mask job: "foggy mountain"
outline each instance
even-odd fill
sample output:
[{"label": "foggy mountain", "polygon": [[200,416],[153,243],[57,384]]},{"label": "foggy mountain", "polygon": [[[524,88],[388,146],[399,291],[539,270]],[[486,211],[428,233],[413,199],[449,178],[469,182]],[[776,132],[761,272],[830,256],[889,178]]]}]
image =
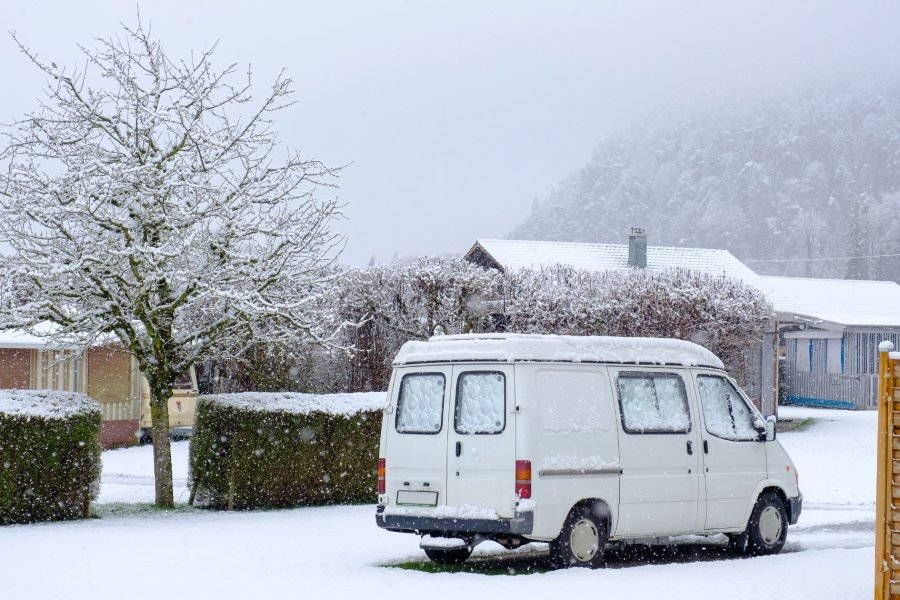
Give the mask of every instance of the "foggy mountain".
[{"label": "foggy mountain", "polygon": [[646,227],[651,245],[692,246],[728,249],[760,273],[818,277],[887,279],[900,280],[900,256],[873,258],[842,258],[900,253],[900,79],[890,84],[862,84],[812,88],[776,96],[735,99],[698,112],[676,114],[635,123],[598,144],[589,163],[562,181],[542,202],[535,201],[529,217],[508,235],[512,238],[624,243],[630,226]]}]

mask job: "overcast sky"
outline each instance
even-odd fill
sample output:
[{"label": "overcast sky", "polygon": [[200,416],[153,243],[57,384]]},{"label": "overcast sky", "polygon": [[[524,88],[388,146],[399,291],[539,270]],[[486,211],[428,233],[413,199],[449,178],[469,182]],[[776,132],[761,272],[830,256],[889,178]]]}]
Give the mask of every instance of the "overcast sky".
[{"label": "overcast sky", "polygon": [[[900,2],[755,2],[525,2],[292,1],[165,0],[142,3],[140,10],[173,56],[219,41],[218,62],[252,64],[257,81],[269,82],[283,66],[296,82],[299,104],[280,116],[282,139],[333,166],[346,164],[337,194],[345,205],[345,219],[336,228],[348,237],[344,263],[388,262],[394,257],[464,252],[477,237],[503,237],[526,216],[534,197],[543,198],[562,177],[584,164],[603,136],[633,119],[676,105],[703,107],[724,96],[777,89],[802,82],[839,79],[873,72],[900,59]],[[135,23],[136,4],[117,0],[54,1],[11,0],[5,4],[0,22],[45,58],[62,66],[75,64],[78,43],[115,33],[120,21]],[[33,108],[43,80],[7,38],[0,38],[0,121],[6,122]]]}]

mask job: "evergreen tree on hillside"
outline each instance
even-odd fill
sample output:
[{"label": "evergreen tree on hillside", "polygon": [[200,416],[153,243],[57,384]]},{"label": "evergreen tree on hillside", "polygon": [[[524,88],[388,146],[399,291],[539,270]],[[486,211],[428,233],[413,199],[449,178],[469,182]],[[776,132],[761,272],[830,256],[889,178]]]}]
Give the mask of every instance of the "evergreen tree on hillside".
[{"label": "evergreen tree on hillside", "polygon": [[863,277],[900,280],[900,261],[889,257],[849,261],[840,257],[900,253],[900,238],[891,217],[897,217],[900,195],[900,86],[899,82],[877,87],[861,83],[844,88],[816,89],[756,101],[743,98],[702,113],[637,124],[600,143],[589,162],[533,207],[528,218],[509,235],[513,238],[622,243],[630,226],[648,228],[652,244],[725,248],[743,259],[763,259],[774,262],[749,262],[750,266],[762,273],[822,277]]}]

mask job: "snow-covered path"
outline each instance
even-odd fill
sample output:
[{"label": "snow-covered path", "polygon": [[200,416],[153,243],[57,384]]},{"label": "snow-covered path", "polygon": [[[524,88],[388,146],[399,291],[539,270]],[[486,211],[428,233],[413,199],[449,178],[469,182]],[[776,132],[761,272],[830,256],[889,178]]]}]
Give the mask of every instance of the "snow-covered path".
[{"label": "snow-covered path", "polygon": [[[126,594],[148,595],[151,586],[149,574],[152,564],[163,568],[163,585],[172,595],[205,598],[367,597],[384,590],[399,598],[425,596],[429,598],[490,597],[543,598],[596,590],[606,597],[686,599],[856,599],[871,596],[874,512],[874,414],[789,409],[783,416],[799,417],[814,415],[819,421],[808,430],[779,436],[797,464],[807,502],[800,523],[791,528],[784,553],[772,557],[722,560],[721,552],[694,545],[671,548],[640,549],[612,557],[609,568],[596,571],[530,572],[530,566],[542,571],[546,563],[540,548],[518,557],[485,543],[476,550],[479,559],[495,553],[503,557],[492,561],[524,575],[509,577],[472,573],[436,574],[386,567],[397,563],[425,560],[414,536],[384,532],[374,525],[374,506],[331,507],[243,513],[137,511],[83,522],[0,527],[0,598],[114,599]],[[105,453],[102,502],[151,501],[153,492],[148,478],[149,448],[139,448]],[[175,452],[176,476],[184,479],[187,444],[178,443]]]},{"label": "snow-covered path", "polygon": [[[103,465],[99,503],[124,502],[129,503],[142,502],[152,503],[154,499],[154,487],[152,453],[152,446],[141,446],[103,452],[102,461]],[[174,494],[176,503],[186,503],[189,496],[187,485],[189,440],[172,442],[172,456],[174,479]]]}]

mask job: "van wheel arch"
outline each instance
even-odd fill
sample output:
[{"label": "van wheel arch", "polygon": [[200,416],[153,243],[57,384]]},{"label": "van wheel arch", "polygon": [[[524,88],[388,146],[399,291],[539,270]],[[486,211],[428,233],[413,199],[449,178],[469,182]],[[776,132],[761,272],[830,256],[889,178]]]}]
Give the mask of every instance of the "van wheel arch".
[{"label": "van wheel arch", "polygon": [[[745,529],[739,533],[728,533],[728,552],[739,556],[775,553],[779,552],[784,543],[787,533],[787,527],[790,520],[790,505],[785,491],[777,486],[771,485],[761,489],[756,496],[749,515]],[[758,539],[758,522],[759,517],[757,513],[762,510],[761,504],[770,504],[773,499],[780,505],[784,513],[783,530],[781,537],[781,541],[770,550]]]},{"label": "van wheel arch", "polygon": [[575,503],[566,515],[566,520],[574,512],[579,509],[585,507],[591,510],[591,512],[601,518],[605,519],[611,537],[614,526],[610,505],[605,500],[598,498],[584,498]]},{"label": "van wheel arch", "polygon": [[745,553],[756,556],[774,554],[779,553],[785,544],[789,519],[788,514],[789,506],[783,495],[776,490],[771,488],[766,490],[760,495],[747,526],[747,542]]},{"label": "van wheel arch", "polygon": [[790,503],[787,496],[786,492],[782,488],[775,486],[771,486],[762,490],[760,494],[758,495],[757,500],[765,493],[772,493],[778,496],[782,502],[784,506],[785,510],[787,514],[788,521],[789,523],[792,517],[790,513]]},{"label": "van wheel arch", "polygon": [[[570,566],[578,566],[596,568],[603,563],[603,548],[607,543],[612,530],[612,518],[609,506],[605,501],[598,499],[583,499],[574,505],[568,513],[557,538],[550,542],[550,552],[551,564],[556,568],[566,568]],[[584,556],[579,556],[576,542],[578,537],[582,537],[589,545],[593,545],[594,551],[585,548]],[[583,529],[586,538],[575,532]],[[590,542],[592,536],[594,541]]]},{"label": "van wheel arch", "polygon": [[784,504],[788,513],[788,518],[791,519],[790,508],[790,504],[787,492],[775,480],[770,479],[760,482],[760,483],[750,498],[745,514],[745,525],[748,524],[753,511],[762,496],[767,493],[772,493],[777,495]]}]

